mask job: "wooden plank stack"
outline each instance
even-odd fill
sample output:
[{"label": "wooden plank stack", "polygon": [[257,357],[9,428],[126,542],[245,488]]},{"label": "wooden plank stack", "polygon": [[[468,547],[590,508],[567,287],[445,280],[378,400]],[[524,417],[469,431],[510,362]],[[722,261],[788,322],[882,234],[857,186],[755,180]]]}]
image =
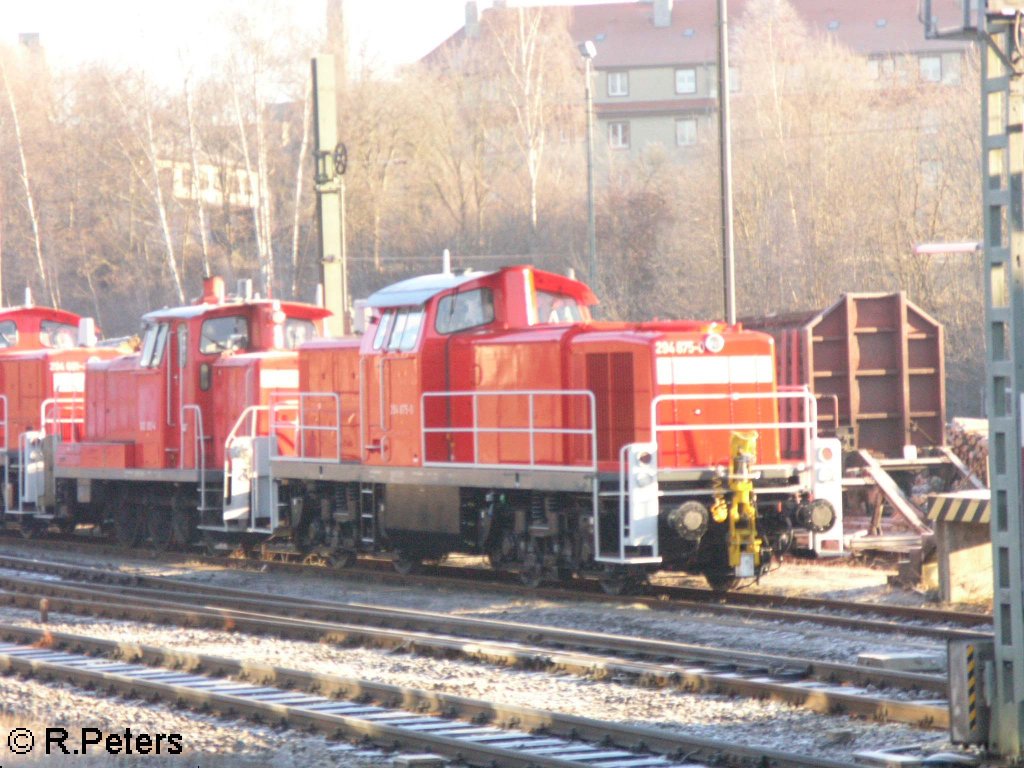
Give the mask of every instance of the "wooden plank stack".
[{"label": "wooden plank stack", "polygon": [[988,486],[988,423],[987,419],[965,418],[957,418],[953,419],[947,426],[947,442],[951,449],[968,467],[978,477]]}]

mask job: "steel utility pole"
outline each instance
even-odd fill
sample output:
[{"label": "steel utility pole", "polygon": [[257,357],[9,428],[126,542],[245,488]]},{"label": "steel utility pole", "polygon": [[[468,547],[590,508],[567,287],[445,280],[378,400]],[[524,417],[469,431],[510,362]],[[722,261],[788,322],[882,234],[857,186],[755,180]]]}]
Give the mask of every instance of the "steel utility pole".
[{"label": "steel utility pole", "polygon": [[347,153],[344,146],[337,141],[337,102],[335,84],[335,64],[333,55],[325,54],[312,58],[312,74],[315,120],[315,171],[314,180],[317,198],[317,220],[319,232],[319,249],[324,305],[333,314],[326,322],[330,336],[340,336],[348,333],[350,328],[344,219],[344,174],[347,167]]},{"label": "steel utility pole", "polygon": [[719,103],[720,173],[722,243],[725,310],[727,322],[731,325],[736,323],[735,274],[733,235],[733,207],[731,177],[732,172],[730,127],[728,35],[727,16],[727,0],[718,0],[718,81]]},{"label": "steel utility pole", "polygon": [[598,274],[596,243],[596,221],[594,189],[594,152],[593,129],[592,61],[596,54],[596,45],[589,40],[579,45],[579,50],[585,62],[586,143],[587,175],[588,235],[588,281],[592,290],[598,291],[597,280]]},{"label": "steel utility pole", "polygon": [[[970,39],[979,43],[981,59],[982,209],[986,280],[986,399],[989,420],[990,524],[994,584],[993,603],[994,635],[992,643],[968,643],[959,666],[965,670],[963,743],[984,743],[1000,756],[1019,762],[1024,752],[1024,547],[1024,496],[1022,492],[1022,417],[1024,413],[1024,62],[1019,55],[1024,45],[1024,0],[965,0],[958,11],[963,14],[952,29],[941,29],[933,11],[933,0],[923,0],[922,18],[928,38]],[[951,645],[951,693],[955,659]],[[987,710],[990,721],[980,715]]]}]

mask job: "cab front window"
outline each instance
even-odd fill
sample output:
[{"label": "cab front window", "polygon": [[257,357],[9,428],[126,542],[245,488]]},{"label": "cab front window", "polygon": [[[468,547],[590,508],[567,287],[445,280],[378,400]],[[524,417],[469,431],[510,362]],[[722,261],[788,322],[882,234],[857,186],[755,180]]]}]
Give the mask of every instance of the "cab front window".
[{"label": "cab front window", "polygon": [[286,318],[283,328],[283,334],[284,348],[288,350],[295,350],[303,343],[316,337],[316,326],[312,321],[298,318]]},{"label": "cab front window", "polygon": [[421,327],[423,323],[424,306],[393,308],[384,310],[378,323],[377,330],[375,334],[373,348],[377,350],[404,352],[414,351],[418,341]]},{"label": "cab front window", "polygon": [[537,314],[538,322],[542,324],[559,324],[581,322],[583,318],[581,310],[576,299],[568,295],[542,291],[538,291],[536,295],[537,301]]},{"label": "cab front window", "polygon": [[158,368],[162,362],[169,332],[169,326],[166,322],[150,326],[145,330],[142,346],[142,352],[140,362],[140,368]]},{"label": "cab front window", "polygon": [[75,326],[54,321],[47,321],[45,320],[41,322],[40,331],[40,343],[44,346],[59,349],[66,349],[74,347],[77,330]]}]

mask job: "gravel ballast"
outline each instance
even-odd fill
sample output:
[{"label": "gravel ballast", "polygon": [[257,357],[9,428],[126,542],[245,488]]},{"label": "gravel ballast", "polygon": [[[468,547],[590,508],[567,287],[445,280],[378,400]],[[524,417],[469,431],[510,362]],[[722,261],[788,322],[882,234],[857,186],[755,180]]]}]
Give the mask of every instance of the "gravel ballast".
[{"label": "gravel ballast", "polygon": [[[474,662],[250,636],[225,632],[132,624],[51,614],[49,629],[179,649],[397,685],[547,709],[583,716],[659,728],[690,735],[847,760],[854,751],[919,744],[946,745],[945,732],[817,714],[773,702],[634,687],[609,680],[601,681],[496,667]],[[768,649],[772,652],[851,662],[859,652],[918,649],[933,653],[942,649],[919,639],[841,632],[811,625],[796,626],[658,611],[637,605],[565,604],[530,598],[528,593],[456,593],[446,590],[368,584],[319,574],[312,576],[210,569],[196,570],[139,563],[139,570],[268,594],[407,607],[431,611],[635,635],[732,648]],[[258,730],[252,747],[264,758],[294,741],[327,761],[313,765],[353,765],[352,754],[331,753],[323,741],[295,733]],[[0,681],[34,688],[31,716],[42,721],[68,708],[63,699],[79,695],[26,681]],[[223,736],[202,741],[199,751],[236,752],[250,741]],[[0,621],[38,627],[37,612],[0,608]],[[219,724],[216,728],[248,734],[252,729],[177,712],[183,722]],[[87,710],[132,707],[124,702],[102,703],[92,698]],[[112,568],[132,568],[109,558],[96,559]],[[87,558],[74,557],[77,565],[98,565]],[[152,708],[144,704],[135,716],[143,719]]]}]

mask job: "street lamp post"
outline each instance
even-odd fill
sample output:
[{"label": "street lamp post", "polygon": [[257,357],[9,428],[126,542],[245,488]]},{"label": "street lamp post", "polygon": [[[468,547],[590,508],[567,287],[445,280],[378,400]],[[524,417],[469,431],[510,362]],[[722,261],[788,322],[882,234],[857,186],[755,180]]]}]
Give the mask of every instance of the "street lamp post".
[{"label": "street lamp post", "polygon": [[731,325],[736,323],[736,303],[732,182],[731,140],[730,133],[730,111],[727,0],[718,0],[718,81],[719,103],[720,177],[722,240],[724,273],[724,301],[727,322]]},{"label": "street lamp post", "polygon": [[593,112],[593,103],[591,77],[592,73],[592,61],[596,54],[596,47],[593,42],[589,40],[579,45],[579,50],[585,61],[586,138],[588,227],[588,280],[592,290],[597,290],[596,222],[595,215],[594,182]]}]

